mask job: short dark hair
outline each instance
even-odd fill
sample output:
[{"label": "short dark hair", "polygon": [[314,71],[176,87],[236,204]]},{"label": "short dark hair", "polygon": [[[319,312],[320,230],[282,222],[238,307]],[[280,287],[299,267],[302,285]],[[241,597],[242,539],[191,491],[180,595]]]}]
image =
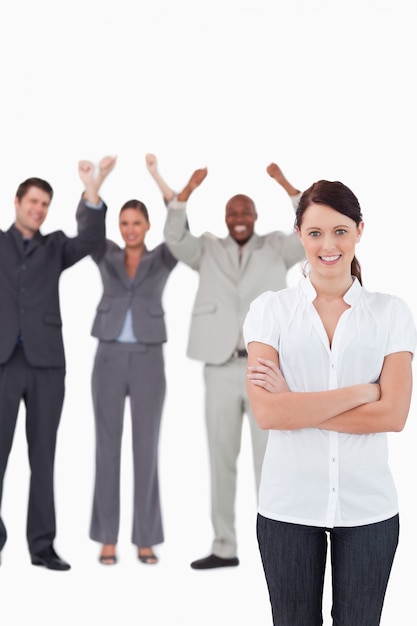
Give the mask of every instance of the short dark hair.
[{"label": "short dark hair", "polygon": [[149,222],[149,216],[147,208],[144,203],[138,200],[134,199],[133,199],[124,203],[120,210],[119,215],[125,210],[128,209],[133,209],[137,210],[143,215],[147,222]]},{"label": "short dark hair", "polygon": [[22,182],[19,186],[16,193],[16,197],[20,200],[24,197],[31,187],[36,187],[44,191],[49,194],[51,201],[53,197],[53,190],[50,184],[46,181],[42,179],[35,177],[31,177]]}]

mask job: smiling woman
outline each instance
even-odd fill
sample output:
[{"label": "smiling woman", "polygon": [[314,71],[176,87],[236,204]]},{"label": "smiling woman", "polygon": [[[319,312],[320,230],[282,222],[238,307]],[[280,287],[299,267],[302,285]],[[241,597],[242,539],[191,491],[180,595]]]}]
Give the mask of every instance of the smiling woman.
[{"label": "smiling woman", "polygon": [[125,264],[127,273],[129,278],[133,278],[136,273],[140,260],[145,249],[145,238],[146,234],[150,228],[149,215],[146,207],[140,200],[130,200],[123,205],[120,211],[119,220],[119,229],[125,245]]},{"label": "smiling woman", "polygon": [[299,285],[277,292],[268,292],[253,301],[243,327],[249,356],[247,386],[252,409],[259,425],[269,431],[259,495],[258,538],[275,624],[290,626],[295,623],[322,624],[322,602],[328,533],[332,549],[333,617],[336,623],[379,624],[387,585],[397,545],[399,525],[397,497],[387,460],[387,431],[399,432],[405,425],[411,401],[412,379],[411,363],[417,340],[415,325],[406,303],[393,295],[367,292],[362,286],[360,267],[355,255],[355,247],[363,232],[362,213],[356,196],[342,183],[321,180],[310,187],[301,197],[296,214],[296,228],[310,265],[310,273]]},{"label": "smiling woman", "polygon": [[[335,270],[323,275],[324,280],[331,278],[338,280],[345,275],[346,285],[338,284],[336,289],[344,293],[351,284],[351,275],[356,276],[361,283],[361,275],[360,266],[355,254],[355,245],[360,241],[364,226],[362,215],[357,198],[346,186],[339,182],[318,181],[305,193],[304,202],[298,210],[296,220],[296,230],[304,247],[309,264],[317,282],[320,278],[324,267],[334,267]],[[331,284],[322,285],[327,292]],[[332,201],[332,205],[326,203]]]},{"label": "smiling woman", "polygon": [[92,257],[99,267],[103,285],[103,292],[93,324],[92,335],[99,339],[92,376],[92,392],[95,420],[96,444],[96,469],[90,537],[102,544],[99,560],[103,565],[113,565],[117,562],[116,546],[118,539],[120,518],[119,509],[121,460],[120,455],[123,427],[125,398],[130,397],[134,470],[134,484],[132,542],[137,548],[139,561],[148,564],[155,564],[159,561],[153,551],[153,545],[162,543],[164,538],[159,492],[158,469],[158,449],[160,425],[165,395],[165,382],[163,345],[167,338],[162,303],[163,292],[169,276],[177,262],[163,242],[151,251],[146,247],[145,238],[150,226],[148,211],[144,203],[135,199],[124,203],[119,214],[119,229],[125,244],[123,249],[109,239]]}]

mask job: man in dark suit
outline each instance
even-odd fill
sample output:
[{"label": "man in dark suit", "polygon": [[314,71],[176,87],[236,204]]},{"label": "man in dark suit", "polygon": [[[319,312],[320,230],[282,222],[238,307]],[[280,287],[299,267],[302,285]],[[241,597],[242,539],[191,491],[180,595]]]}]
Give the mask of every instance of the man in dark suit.
[{"label": "man in dark suit", "polygon": [[[7,232],[0,231],[0,502],[2,495],[3,481],[11,448],[20,404],[23,399],[26,410],[26,431],[31,474],[27,521],[27,538],[32,564],[55,570],[68,570],[71,566],[59,557],[53,547],[56,531],[53,481],[56,438],[64,398],[65,360],[59,299],[59,280],[61,272],[93,252],[105,239],[105,206],[98,196],[94,170],[89,162],[79,161],[79,173],[85,187],[76,215],[78,235],[70,239],[61,230],[43,236],[39,230],[45,219],[53,196],[52,187],[44,179],[30,178],[21,183],[16,193],[15,201],[16,219]],[[106,157],[100,161],[99,169],[112,170],[116,160],[112,157]],[[0,554],[7,538],[6,526],[0,516]]]}]

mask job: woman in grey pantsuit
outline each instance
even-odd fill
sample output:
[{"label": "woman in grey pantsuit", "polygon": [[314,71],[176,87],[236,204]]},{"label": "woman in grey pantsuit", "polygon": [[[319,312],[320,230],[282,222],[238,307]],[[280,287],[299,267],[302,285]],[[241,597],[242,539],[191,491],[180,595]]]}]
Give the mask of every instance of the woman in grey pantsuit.
[{"label": "woman in grey pantsuit", "polygon": [[138,200],[130,200],[122,206],[119,216],[119,228],[126,247],[122,249],[114,242],[107,240],[101,251],[92,257],[99,267],[103,285],[103,294],[98,306],[91,334],[99,339],[92,376],[92,389],[96,434],[96,470],[90,538],[102,544],[99,561],[104,564],[116,564],[116,546],[118,538],[120,510],[120,471],[122,434],[125,399],[129,395],[132,424],[132,437],[134,472],[134,492],[132,542],[138,549],[138,558],[145,563],[158,563],[152,547],[164,541],[160,504],[158,474],[158,446],[161,417],[165,394],[165,381],[163,345],[167,338],[162,303],[163,290],[170,274],[177,262],[163,242],[151,251],[146,248],[145,237],[150,225],[146,206]]}]

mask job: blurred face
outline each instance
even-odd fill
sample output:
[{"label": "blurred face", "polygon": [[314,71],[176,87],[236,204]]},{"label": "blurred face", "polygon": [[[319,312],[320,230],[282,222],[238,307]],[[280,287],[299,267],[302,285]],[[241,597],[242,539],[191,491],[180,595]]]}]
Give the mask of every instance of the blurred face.
[{"label": "blurred face", "polygon": [[305,250],[307,258],[311,267],[311,276],[321,276],[325,278],[348,278],[351,274],[351,263],[355,253],[355,246],[360,240],[364,226],[363,221],[357,226],[354,220],[340,213],[329,206],[320,204],[311,204],[306,210],[302,218],[301,227],[297,231]]},{"label": "blurred face", "polygon": [[227,202],[225,219],[228,230],[231,236],[238,244],[243,245],[250,239],[254,232],[254,228],[257,217],[255,206],[252,200],[246,196],[242,195],[238,195],[233,197]]},{"label": "blurred face", "polygon": [[50,195],[46,192],[38,187],[32,186],[20,200],[16,197],[14,202],[16,214],[15,225],[25,238],[31,238],[38,232],[46,217],[51,200]]},{"label": "blurred face", "polygon": [[144,244],[145,236],[150,227],[150,223],[145,218],[143,214],[138,209],[129,208],[122,211],[119,217],[119,227],[121,235],[127,247],[140,247]]}]

